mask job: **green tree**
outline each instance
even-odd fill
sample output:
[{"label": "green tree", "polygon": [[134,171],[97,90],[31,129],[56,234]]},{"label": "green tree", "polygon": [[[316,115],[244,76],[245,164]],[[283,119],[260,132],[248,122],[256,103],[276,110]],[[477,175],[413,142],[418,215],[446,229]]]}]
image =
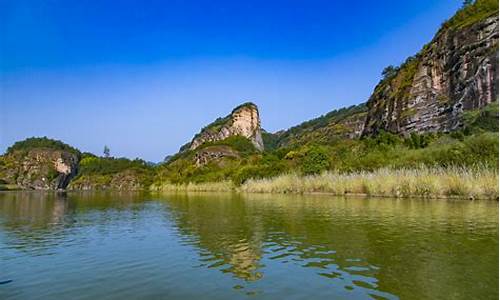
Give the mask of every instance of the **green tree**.
[{"label": "green tree", "polygon": [[385,79],[389,78],[393,76],[397,73],[398,69],[398,68],[392,65],[388,65],[390,66],[385,67],[382,72],[383,79]]},{"label": "green tree", "polygon": [[474,1],[472,0],[463,0],[463,4],[462,7],[466,7],[472,4],[473,4]]},{"label": "green tree", "polygon": [[329,168],[330,162],[328,154],[326,150],[322,147],[317,146],[313,146],[306,152],[302,162],[301,168],[303,173],[308,175],[321,173]]},{"label": "green tree", "polygon": [[104,157],[109,158],[110,156],[110,150],[108,146],[106,144],[104,147],[103,154],[104,152]]}]

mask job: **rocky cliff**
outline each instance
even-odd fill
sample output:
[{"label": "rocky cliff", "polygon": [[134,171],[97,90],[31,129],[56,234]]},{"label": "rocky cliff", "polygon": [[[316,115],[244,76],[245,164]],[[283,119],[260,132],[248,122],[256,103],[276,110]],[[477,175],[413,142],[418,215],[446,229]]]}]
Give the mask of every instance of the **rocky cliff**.
[{"label": "rocky cliff", "polygon": [[102,190],[106,189],[125,190],[133,190],[148,189],[154,175],[153,167],[141,159],[130,160],[125,158],[99,157],[90,153],[82,153],[77,149],[60,141],[44,138],[30,138],[20,141],[9,147],[4,155],[0,155],[0,190],[19,189],[54,190],[66,189],[75,190]]},{"label": "rocky cliff", "polygon": [[447,132],[459,129],[463,126],[463,111],[479,109],[498,99],[498,2],[488,0],[480,0],[458,12],[453,18],[446,22],[431,42],[423,48],[421,52],[414,57],[409,58],[400,68],[386,70],[386,78],[379,83],[367,104],[368,110],[363,135],[373,135],[382,130],[404,135],[414,132],[418,133],[433,132]]},{"label": "rocky cliff", "polygon": [[213,146],[206,147],[196,152],[195,155],[194,160],[197,167],[204,166],[212,162],[221,162],[223,158],[238,158],[240,157],[239,153],[230,147],[225,145],[219,145]]},{"label": "rocky cliff", "polygon": [[[338,139],[347,138],[355,139],[360,137],[363,131],[365,123],[367,109],[365,104],[362,104],[332,111],[320,117],[304,122],[285,131],[281,131],[274,134],[274,140],[275,147],[280,147],[306,144],[310,142],[321,143],[328,143]],[[266,137],[267,141],[270,139]]]},{"label": "rocky cliff", "polygon": [[257,150],[262,151],[264,150],[264,146],[262,138],[259,113],[257,106],[255,104],[248,102],[237,107],[226,117],[218,119],[206,127],[198,134],[193,138],[192,142],[181,149],[181,151],[188,149],[193,150],[208,142],[215,142],[223,140],[233,136],[241,136],[250,140]]},{"label": "rocky cliff", "polygon": [[15,151],[6,155],[1,158],[0,175],[4,183],[23,189],[50,190],[63,189],[67,187],[70,181],[77,173],[79,160],[78,155],[69,151],[43,148],[36,148],[26,152],[20,151]]}]

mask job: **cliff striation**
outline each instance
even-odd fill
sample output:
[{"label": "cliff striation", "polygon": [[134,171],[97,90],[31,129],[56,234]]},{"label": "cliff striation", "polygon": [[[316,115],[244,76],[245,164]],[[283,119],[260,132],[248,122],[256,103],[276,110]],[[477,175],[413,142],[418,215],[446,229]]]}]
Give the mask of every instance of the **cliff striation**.
[{"label": "cliff striation", "polygon": [[414,57],[409,58],[400,68],[387,68],[384,73],[385,77],[376,87],[374,92],[367,102],[368,110],[363,135],[374,135],[382,130],[407,136],[411,133],[448,132],[463,128],[463,112],[482,108],[498,99],[498,4],[488,0],[483,0],[475,3],[458,12],[453,18],[446,22],[431,42],[423,48],[421,52]]}]

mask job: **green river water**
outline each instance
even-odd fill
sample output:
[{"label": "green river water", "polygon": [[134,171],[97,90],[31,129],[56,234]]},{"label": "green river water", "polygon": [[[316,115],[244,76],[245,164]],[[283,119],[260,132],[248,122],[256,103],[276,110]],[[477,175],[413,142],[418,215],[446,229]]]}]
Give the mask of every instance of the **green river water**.
[{"label": "green river water", "polygon": [[0,196],[0,299],[498,299],[498,267],[498,201],[382,199],[342,198],[326,196],[304,196],[209,194],[74,193],[61,194],[33,192],[2,192]]}]

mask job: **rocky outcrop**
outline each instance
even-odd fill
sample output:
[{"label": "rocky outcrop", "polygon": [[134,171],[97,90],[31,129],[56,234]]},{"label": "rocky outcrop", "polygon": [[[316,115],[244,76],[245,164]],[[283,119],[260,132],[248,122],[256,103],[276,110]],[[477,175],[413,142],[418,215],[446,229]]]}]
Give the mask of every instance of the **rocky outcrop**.
[{"label": "rocky outcrop", "polygon": [[192,142],[185,147],[181,148],[181,151],[187,149],[194,150],[205,143],[210,142],[214,142],[223,140],[229,137],[238,135],[246,138],[250,140],[257,150],[262,151],[264,150],[264,146],[262,138],[259,113],[257,106],[252,103],[246,103],[234,109],[231,114],[223,118],[217,120],[203,129],[202,131],[193,138]]},{"label": "rocky outcrop", "polygon": [[357,113],[349,116],[329,126],[332,134],[345,138],[355,139],[361,137],[362,133],[364,129],[366,117],[366,111],[361,113]]},{"label": "rocky outcrop", "polygon": [[77,154],[68,151],[48,149],[32,149],[26,152],[21,152],[17,151],[2,157],[2,165],[0,173],[6,183],[16,185],[20,188],[25,189],[50,190],[65,189],[68,185],[70,181],[78,172],[78,165],[79,159]]},{"label": "rocky outcrop", "polygon": [[142,182],[140,174],[132,170],[127,170],[118,172],[109,176],[105,175],[91,174],[93,175],[84,175],[80,176],[70,183],[68,187],[69,190],[122,190],[131,191],[142,190],[148,187]]},{"label": "rocky outcrop", "polygon": [[463,126],[463,112],[468,110],[479,109],[494,101],[498,100],[498,15],[494,13],[489,17],[483,18],[470,24],[448,28],[444,27],[436,36],[420,53],[403,64],[395,74],[391,74],[376,87],[367,104],[369,108],[364,128],[363,135],[372,135],[382,130],[403,135],[407,135],[413,132],[419,133],[434,132],[447,132],[459,129]]},{"label": "rocky outcrop", "polygon": [[[347,138],[355,139],[360,137],[364,129],[366,117],[366,104],[361,104],[332,111],[322,116],[302,123],[287,130],[272,134],[273,142],[278,147],[284,147],[288,146],[306,144],[310,142],[328,143],[338,139]],[[266,139],[271,140],[268,136]]]},{"label": "rocky outcrop", "polygon": [[194,158],[196,166],[198,167],[206,165],[211,162],[220,160],[227,157],[234,158],[240,158],[239,154],[230,147],[226,146],[209,146],[197,151]]}]

